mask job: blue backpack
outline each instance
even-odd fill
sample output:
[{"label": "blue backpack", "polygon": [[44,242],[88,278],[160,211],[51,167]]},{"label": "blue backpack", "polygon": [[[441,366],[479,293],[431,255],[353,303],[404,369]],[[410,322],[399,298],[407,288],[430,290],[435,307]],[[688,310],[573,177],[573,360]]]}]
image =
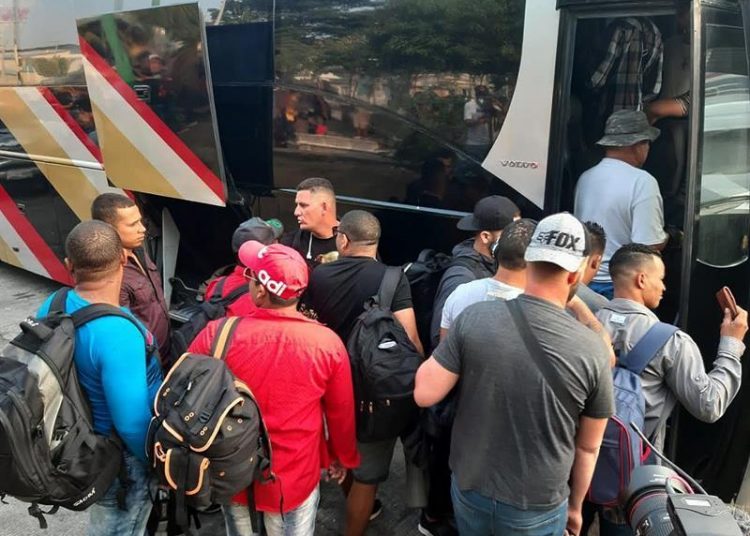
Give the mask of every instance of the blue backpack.
[{"label": "blue backpack", "polygon": [[645,398],[643,394],[640,375],[649,363],[678,329],[672,325],[659,322],[652,326],[649,330],[627,354],[619,356],[613,375],[615,406],[615,412],[607,424],[603,440],[588,495],[588,500],[595,504],[611,507],[619,504],[620,494],[629,486],[630,476],[635,468],[643,464],[650,454],[650,450],[644,450],[642,439],[631,428],[630,423],[634,423],[643,431],[645,420]]}]

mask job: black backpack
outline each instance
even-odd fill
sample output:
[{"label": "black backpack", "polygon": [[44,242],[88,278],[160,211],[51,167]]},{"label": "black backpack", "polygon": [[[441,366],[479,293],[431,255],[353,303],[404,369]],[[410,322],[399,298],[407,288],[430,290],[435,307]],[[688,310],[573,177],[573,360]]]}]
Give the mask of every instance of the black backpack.
[{"label": "black backpack", "polygon": [[269,438],[257,403],[250,389],[242,382],[236,379],[223,361],[233,335],[241,318],[231,317],[221,321],[212,345],[211,356],[186,353],[182,355],[169,371],[158,391],[154,404],[154,414],[149,429],[147,442],[151,464],[155,468],[161,484],[173,492],[176,500],[176,519],[180,526],[187,527],[188,508],[203,510],[214,504],[229,504],[232,497],[247,488],[252,501],[252,482],[257,479],[264,481],[274,478],[270,471],[271,452]]},{"label": "black backpack", "polygon": [[365,310],[357,319],[347,342],[347,350],[351,361],[354,389],[357,432],[357,440],[364,442],[374,442],[399,436],[418,420],[419,412],[413,397],[416,371],[422,361],[422,357],[390,309],[402,273],[400,267],[387,267],[377,295],[370,298],[364,306]]},{"label": "black backpack", "polygon": [[235,289],[226,296],[222,297],[223,290],[226,280],[225,276],[217,282],[212,296],[198,305],[193,315],[177,330],[172,334],[172,348],[174,356],[179,356],[186,352],[189,346],[195,338],[205,327],[211,321],[225,316],[227,307],[232,304],[238,299],[249,292],[249,285],[243,285]]},{"label": "black backpack", "polygon": [[452,266],[462,266],[470,270],[478,279],[487,276],[483,267],[474,259],[465,256],[455,257],[430,249],[421,250],[418,259],[403,266],[403,270],[406,275],[410,285],[418,332],[426,355],[429,355],[434,348],[431,341],[431,326],[434,308],[434,303],[443,275]]},{"label": "black backpack", "polygon": [[[64,313],[65,301],[70,289],[66,288],[54,294],[47,317],[26,320],[20,324],[21,332],[0,353],[0,495],[9,495],[32,504],[28,513],[38,518],[42,529],[47,527],[40,504],[53,506],[51,513],[62,507],[72,510],[84,510],[103,496],[121,472],[122,443],[114,433],[108,437],[95,433],[89,404],[78,382],[74,362],[75,330],[90,321],[106,316],[116,316],[129,320],[147,337],[142,327],[129,315],[117,307],[103,304],[92,304],[69,314]],[[147,344],[146,360],[155,354],[154,344]]]}]

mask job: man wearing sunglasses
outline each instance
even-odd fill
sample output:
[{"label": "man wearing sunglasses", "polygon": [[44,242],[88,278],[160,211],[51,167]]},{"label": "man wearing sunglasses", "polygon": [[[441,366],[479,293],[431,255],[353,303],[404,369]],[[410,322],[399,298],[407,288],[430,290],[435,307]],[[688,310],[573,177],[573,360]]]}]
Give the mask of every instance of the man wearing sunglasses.
[{"label": "man wearing sunglasses", "polygon": [[[230,370],[254,392],[268,430],[273,454],[272,469],[278,478],[273,482],[255,485],[255,502],[268,536],[308,536],[314,533],[315,519],[319,498],[320,467],[329,465],[322,453],[328,452],[332,460],[328,474],[341,481],[347,469],[359,466],[359,456],[356,448],[352,378],[348,355],[341,341],[333,331],[297,312],[298,300],[308,285],[308,267],[300,254],[291,248],[278,244],[264,245],[256,241],[248,241],[240,247],[238,255],[256,309],[241,319],[231,340],[225,361]],[[250,536],[252,532],[246,492],[234,497],[234,505],[224,508],[228,536]],[[211,322],[198,336],[189,348],[190,352],[209,355],[218,322]],[[325,446],[324,421],[327,433],[327,448],[320,448]]]}]

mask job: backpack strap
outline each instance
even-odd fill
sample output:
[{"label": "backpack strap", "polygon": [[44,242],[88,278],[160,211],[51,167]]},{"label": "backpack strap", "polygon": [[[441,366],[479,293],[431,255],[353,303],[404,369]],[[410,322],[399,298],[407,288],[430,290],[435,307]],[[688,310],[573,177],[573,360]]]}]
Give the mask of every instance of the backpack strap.
[{"label": "backpack strap", "polygon": [[678,330],[676,326],[661,322],[657,322],[643,335],[632,349],[624,355],[618,356],[617,365],[626,369],[635,374],[640,375],[652,359],[654,359],[659,351]]},{"label": "backpack strap", "polygon": [[400,267],[395,267],[387,266],[378,291],[378,305],[383,308],[390,310],[395,296],[396,290],[400,282],[402,275],[402,271]]},{"label": "backpack strap", "polygon": [[213,295],[209,300],[209,302],[217,304],[229,305],[233,303],[242,296],[249,292],[249,285],[245,284],[239,286],[226,295],[222,297],[224,285],[226,281],[226,276],[218,282]]},{"label": "backpack strap", "polygon": [[226,282],[226,276],[219,279],[212,295],[209,299],[211,301],[218,300],[222,299],[223,290]]},{"label": "backpack strap", "polygon": [[61,314],[65,312],[65,306],[68,295],[71,289],[70,287],[63,287],[54,293],[53,297],[48,309],[48,315]]},{"label": "backpack strap", "polygon": [[551,388],[555,396],[559,401],[570,418],[577,422],[578,416],[577,405],[564,384],[558,371],[553,367],[536,337],[532,333],[525,314],[517,299],[505,301],[513,321],[523,341],[526,348],[537,368],[546,382]]},{"label": "backpack strap", "polygon": [[240,317],[226,317],[221,320],[212,344],[211,355],[216,358],[223,360],[226,356],[229,346],[229,344],[238,326],[241,319]]},{"label": "backpack strap", "polygon": [[127,313],[120,308],[113,305],[98,303],[88,305],[70,314],[75,328],[79,328],[85,324],[99,318],[107,316],[112,316],[122,318],[127,320],[133,324],[143,336],[146,344],[146,357],[147,363],[150,356],[154,354],[156,347],[154,340],[153,335],[142,326],[132,315]]}]

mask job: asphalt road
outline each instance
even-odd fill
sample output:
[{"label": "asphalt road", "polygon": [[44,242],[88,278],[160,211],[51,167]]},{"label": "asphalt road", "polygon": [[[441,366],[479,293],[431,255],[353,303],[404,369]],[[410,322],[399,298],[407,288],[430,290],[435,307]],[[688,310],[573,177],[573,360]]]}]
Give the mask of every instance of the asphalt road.
[{"label": "asphalt road", "polygon": [[[35,311],[49,293],[60,285],[0,262],[0,349],[17,333],[19,322]],[[11,498],[6,498],[7,504],[0,504],[0,536],[77,536],[87,534],[87,513],[61,510],[53,516],[48,516],[49,529],[41,530],[36,519],[27,514],[27,505]],[[397,451],[389,479],[381,488],[378,495],[385,506],[383,514],[372,523],[367,532],[368,536],[402,535],[407,536],[417,535],[418,513],[404,506],[404,467],[402,455]],[[317,518],[316,535],[333,536],[343,533],[344,507],[343,497],[337,486],[323,482],[320,507]],[[221,514],[203,517],[203,527],[197,532],[202,536],[224,536],[223,519]]]}]

